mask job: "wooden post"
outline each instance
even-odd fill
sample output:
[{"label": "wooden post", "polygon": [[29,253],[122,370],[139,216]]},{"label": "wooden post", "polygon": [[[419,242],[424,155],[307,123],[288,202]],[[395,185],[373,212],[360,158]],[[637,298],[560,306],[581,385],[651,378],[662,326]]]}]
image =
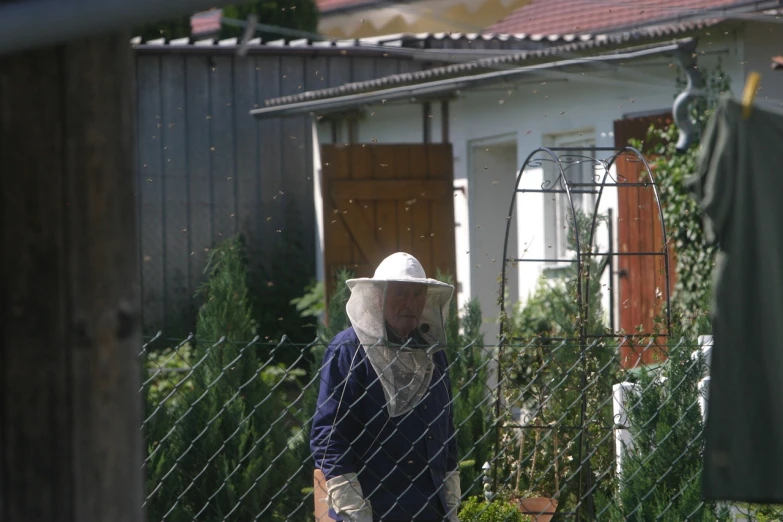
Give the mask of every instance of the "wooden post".
[{"label": "wooden post", "polygon": [[449,100],[446,99],[441,102],[441,139],[442,143],[449,143],[450,141],[449,128],[450,130],[449,121]]},{"label": "wooden post", "polygon": [[430,102],[425,102],[422,104],[423,126],[423,143],[430,143],[432,140],[432,126],[431,122],[432,114],[431,106]]},{"label": "wooden post", "polygon": [[0,237],[2,248],[0,263],[0,521],[138,521],[144,520],[139,352],[140,346],[134,152],[135,137],[133,60],[128,34],[115,34],[0,58]]}]

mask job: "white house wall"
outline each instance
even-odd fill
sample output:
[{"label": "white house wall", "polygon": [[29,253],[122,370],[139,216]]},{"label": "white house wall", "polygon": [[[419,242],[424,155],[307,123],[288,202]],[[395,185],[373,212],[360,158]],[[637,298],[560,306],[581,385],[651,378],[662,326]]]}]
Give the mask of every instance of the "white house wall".
[{"label": "white house wall", "polygon": [[[670,58],[660,56],[644,61],[627,62],[616,68],[595,69],[584,75],[578,73],[569,77],[531,77],[518,83],[461,92],[450,102],[449,113],[450,140],[453,144],[455,185],[466,186],[467,197],[455,197],[455,209],[458,281],[462,284],[457,296],[460,307],[476,291],[469,282],[477,280],[475,271],[488,270],[496,277],[500,270],[500,263],[480,263],[486,258],[502,259],[502,239],[511,194],[494,203],[501,211],[496,222],[490,223],[472,223],[474,213],[465,208],[475,187],[470,171],[471,148],[499,136],[512,136],[516,143],[518,169],[530,153],[558,134],[579,131],[592,138],[598,147],[614,147],[614,121],[636,115],[670,111],[678,89],[675,79],[679,69]],[[422,108],[418,102],[409,104],[394,104],[369,107],[358,125],[359,142],[394,143],[420,143],[423,137]],[[526,258],[545,257],[543,210],[543,194],[525,194],[519,196],[516,216],[520,249],[528,248]],[[720,59],[724,70],[735,79],[745,75],[740,61],[741,39],[734,33],[703,37],[700,47],[699,66],[710,69]],[[519,299],[523,301],[534,287],[543,267],[540,263],[521,263],[517,269]],[[490,243],[501,245],[501,250],[490,252],[473,251],[465,248],[480,224],[480,233],[496,236]],[[485,316],[494,320],[500,312],[496,302],[484,292],[481,303]],[[607,188],[602,199],[601,213],[612,207],[617,217],[617,193]],[[440,141],[440,106],[432,104],[432,140]],[[768,57],[771,52],[756,48],[763,47],[760,36],[749,41],[754,53]],[[524,175],[529,183],[540,185],[541,172],[532,170]],[[486,325],[487,342],[495,339],[498,329],[493,325]],[[608,238],[602,235],[600,248],[608,248]],[[516,168],[505,176],[514,177]],[[608,293],[603,303],[608,309]],[[783,94],[783,84],[777,90]]]},{"label": "white house wall", "polygon": [[[502,268],[506,224],[509,224],[508,248],[510,252],[517,252],[518,233],[517,220],[507,220],[508,210],[515,187],[515,179],[518,166],[517,133],[512,133],[469,142],[468,156],[469,216],[470,228],[469,249],[459,253],[470,260],[470,296],[479,300],[482,305],[483,319],[482,332],[486,341],[490,342],[497,338],[498,330],[495,310],[486,308],[486,303],[496,303],[499,293],[498,278]],[[517,270],[508,270],[506,298],[513,303],[518,300],[519,279]]]},{"label": "white house wall", "polygon": [[774,71],[770,69],[771,57],[783,54],[783,24],[777,23],[757,23],[746,30],[743,44],[744,58],[743,62],[744,68],[734,78],[735,92],[740,95],[748,72],[755,71],[761,74],[760,88],[757,95],[757,100],[761,103],[776,107],[783,107],[783,71]]},{"label": "white house wall", "polygon": [[[367,109],[358,127],[358,143],[422,143],[424,134],[424,120],[422,107],[419,103],[405,104],[395,103],[388,106],[374,106]],[[434,105],[430,120],[432,129],[437,132],[434,138],[439,139],[439,129],[440,113],[438,105]]]}]

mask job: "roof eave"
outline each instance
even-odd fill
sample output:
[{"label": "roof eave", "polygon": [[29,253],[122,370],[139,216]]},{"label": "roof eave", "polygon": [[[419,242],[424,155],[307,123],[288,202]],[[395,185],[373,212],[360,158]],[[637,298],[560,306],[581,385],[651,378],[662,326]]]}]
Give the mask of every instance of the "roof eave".
[{"label": "roof eave", "polygon": [[[183,44],[150,43],[138,44],[130,43],[137,54],[150,55],[208,55],[212,56],[225,55],[237,55],[239,50],[243,49],[246,55],[271,56],[301,56],[310,57],[347,56],[371,58],[404,58],[412,60],[422,59],[422,51],[417,49],[372,47],[364,46],[339,47],[333,46],[303,46],[299,47],[283,45],[274,45],[250,44],[244,48],[239,44],[229,44],[223,45],[215,44],[211,41],[204,41],[203,43]],[[436,62],[440,60],[429,55],[428,59]],[[464,59],[470,59],[466,53]]]},{"label": "roof eave", "polygon": [[411,99],[415,101],[451,94],[458,91],[506,81],[513,81],[522,76],[540,71],[550,70],[571,65],[617,61],[675,52],[681,49],[692,49],[696,43],[694,38],[679,39],[670,44],[624,53],[558,61],[478,74],[445,79],[414,85],[304,101],[277,105],[251,110],[250,114],[259,118],[284,117],[308,114],[325,114],[347,110],[362,106]]}]

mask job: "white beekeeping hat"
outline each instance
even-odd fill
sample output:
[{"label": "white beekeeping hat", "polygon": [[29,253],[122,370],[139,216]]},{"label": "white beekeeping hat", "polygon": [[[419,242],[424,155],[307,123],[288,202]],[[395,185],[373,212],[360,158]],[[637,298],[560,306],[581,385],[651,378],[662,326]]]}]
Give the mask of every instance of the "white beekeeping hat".
[{"label": "white beekeeping hat", "polygon": [[[358,278],[345,281],[352,292],[345,309],[353,327],[383,385],[390,416],[402,415],[414,407],[426,393],[430,383],[433,369],[432,354],[445,346],[447,341],[445,327],[449,304],[454,290],[453,286],[428,277],[419,261],[410,254],[399,252],[389,256],[380,263],[372,278]],[[385,295],[389,282],[416,283],[426,285],[427,293],[418,333],[428,346],[413,348],[406,346],[394,345],[388,341],[384,312]]]}]

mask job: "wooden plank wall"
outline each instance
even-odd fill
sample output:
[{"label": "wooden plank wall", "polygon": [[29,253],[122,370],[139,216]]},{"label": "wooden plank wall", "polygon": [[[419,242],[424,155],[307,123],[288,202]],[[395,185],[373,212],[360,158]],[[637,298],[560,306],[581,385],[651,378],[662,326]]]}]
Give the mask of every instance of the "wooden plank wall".
[{"label": "wooden plank wall", "polygon": [[428,276],[434,278],[438,271],[455,276],[456,268],[453,209],[453,156],[451,144],[432,143],[428,144],[386,144],[322,145],[324,210],[325,268],[327,276],[327,297],[333,294],[335,273],[342,268],[351,269],[357,277],[371,277],[379,263],[387,256],[398,251],[410,253],[420,261]]},{"label": "wooden plank wall", "polygon": [[133,61],[126,34],[110,34],[0,56],[0,169],[4,181],[0,196],[0,237],[5,248],[0,267],[0,521],[91,521],[136,522],[145,520],[142,423],[139,305],[137,282],[138,274],[133,169]]},{"label": "wooden plank wall", "polygon": [[280,54],[252,54],[242,57],[229,54],[182,52],[176,48],[136,51],[138,139],[137,160],[140,258],[142,269],[142,300],[145,334],[180,328],[193,315],[195,290],[201,281],[208,250],[221,241],[239,232],[246,236],[252,256],[262,266],[283,242],[296,242],[311,270],[302,279],[315,278],[315,224],[312,177],[312,138],[308,117],[256,120],[247,111],[262,105],[265,99],[422,68],[422,63],[391,56],[372,58],[330,53],[293,54],[282,48]]}]

